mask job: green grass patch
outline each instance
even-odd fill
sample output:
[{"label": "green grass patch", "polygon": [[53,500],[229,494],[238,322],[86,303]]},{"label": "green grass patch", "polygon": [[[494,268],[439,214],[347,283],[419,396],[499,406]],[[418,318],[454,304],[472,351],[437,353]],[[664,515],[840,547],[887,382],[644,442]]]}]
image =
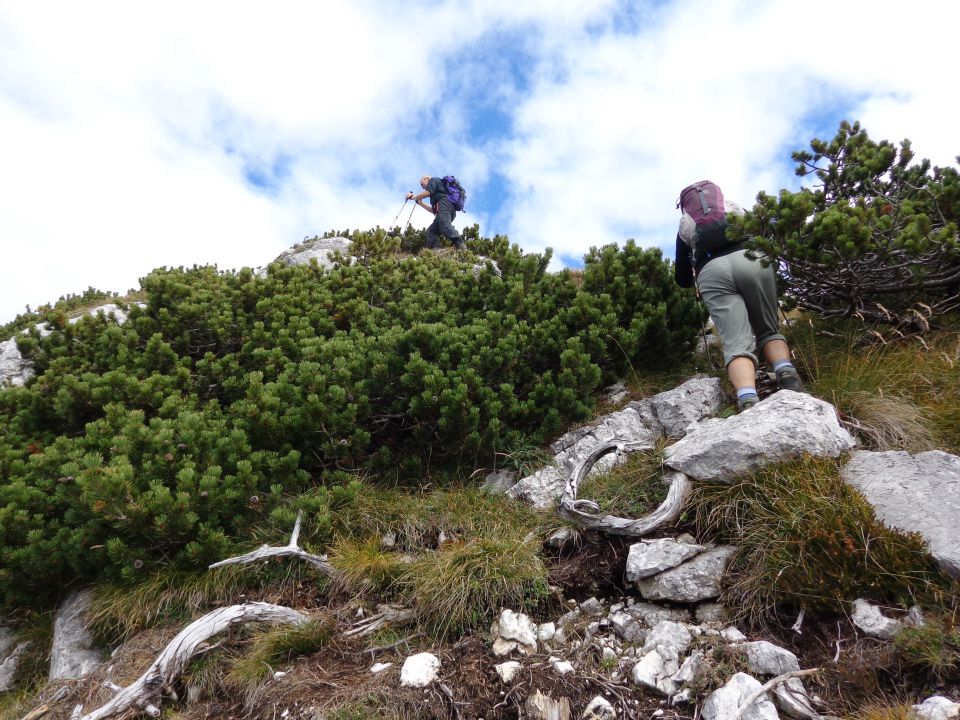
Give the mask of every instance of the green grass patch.
[{"label": "green grass patch", "polygon": [[335,624],[332,620],[324,618],[312,620],[296,625],[283,625],[254,628],[249,647],[240,659],[233,664],[226,678],[227,685],[248,687],[270,677],[283,665],[300,656],[316,652],[326,646],[332,640]]},{"label": "green grass patch", "polygon": [[199,611],[211,606],[233,604],[244,591],[269,583],[270,579],[251,566],[228,566],[198,573],[187,573],[173,570],[156,573],[136,584],[105,585],[98,588],[91,606],[89,620],[91,631],[98,640],[108,645],[124,642],[143,629],[167,622],[182,622],[191,618]]},{"label": "green grass patch", "polygon": [[347,538],[335,544],[329,555],[330,562],[336,571],[334,582],[334,590],[357,597],[381,596],[390,592],[404,568],[404,555],[384,546],[379,537],[372,536],[361,540]]},{"label": "green grass patch", "polygon": [[947,615],[934,615],[926,617],[923,625],[918,627],[905,627],[898,632],[894,639],[900,657],[904,665],[926,677],[932,676],[940,681],[957,672],[960,667],[960,629],[957,625],[955,613]]},{"label": "green grass patch", "polygon": [[378,692],[368,694],[360,698],[354,699],[324,712],[324,720],[430,720],[436,715],[384,692]]},{"label": "green grass patch", "polygon": [[305,524],[304,535],[318,542],[334,543],[348,539],[364,541],[371,536],[393,535],[397,548],[412,550],[436,546],[442,532],[447,537],[479,536],[502,533],[505,528],[513,528],[522,535],[539,529],[543,521],[542,516],[524,504],[471,487],[457,487],[441,489],[426,487],[418,491],[408,488],[380,486],[371,481],[355,481],[340,486],[319,488],[298,498],[295,504],[306,509],[312,516]]},{"label": "green grass patch", "polygon": [[521,479],[552,463],[553,455],[545,448],[530,441],[518,441],[510,448],[497,454],[500,462],[504,467],[515,470]]},{"label": "green grass patch", "polygon": [[527,612],[548,598],[549,592],[547,570],[539,555],[540,537],[501,536],[497,537],[478,537],[446,544],[435,551],[425,553],[407,567],[396,582],[408,605],[416,607],[420,624],[439,637],[484,628],[502,607]]},{"label": "green grass patch", "polygon": [[841,481],[839,461],[824,459],[803,459],[767,468],[735,480],[730,484],[698,483],[689,502],[699,536],[737,545],[742,548],[730,568],[730,584],[725,590],[725,604],[759,624],[772,619],[778,608],[783,606],[844,612],[856,597],[867,597],[885,603],[945,608],[957,604],[958,586],[939,570],[919,535],[898,533],[881,524],[861,495]]},{"label": "green grass patch", "polygon": [[[351,498],[335,507],[335,538],[328,555],[337,572],[336,589],[344,593],[401,603],[417,609],[419,623],[429,632],[439,636],[483,627],[501,607],[521,609],[534,607],[548,595],[547,570],[539,554],[548,519],[520,503],[473,488],[436,490],[418,493],[376,487],[370,484],[356,484]],[[390,536],[392,544],[383,543],[384,536]]]},{"label": "green grass patch", "polygon": [[625,463],[615,467],[608,472],[586,479],[578,490],[578,497],[591,499],[598,503],[602,513],[631,518],[643,517],[657,508],[667,497],[669,486],[663,482],[662,452],[658,451],[630,453]]}]

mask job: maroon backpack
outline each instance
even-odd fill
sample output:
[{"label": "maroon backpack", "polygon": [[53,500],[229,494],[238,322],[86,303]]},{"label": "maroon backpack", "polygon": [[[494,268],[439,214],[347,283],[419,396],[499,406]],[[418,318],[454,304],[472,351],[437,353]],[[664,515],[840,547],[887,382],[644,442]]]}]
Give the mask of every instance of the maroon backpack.
[{"label": "maroon backpack", "polygon": [[720,188],[708,179],[689,185],[681,191],[677,206],[695,221],[697,238],[693,248],[697,256],[708,255],[728,245],[725,230],[727,225],[723,194]]}]

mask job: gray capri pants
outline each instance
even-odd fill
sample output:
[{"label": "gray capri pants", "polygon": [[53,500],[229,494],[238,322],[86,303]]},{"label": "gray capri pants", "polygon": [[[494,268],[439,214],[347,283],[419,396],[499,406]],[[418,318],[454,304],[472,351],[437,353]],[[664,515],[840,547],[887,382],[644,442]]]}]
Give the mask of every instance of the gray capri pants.
[{"label": "gray capri pants", "polygon": [[760,261],[746,258],[746,250],[741,249],[713,259],[704,265],[697,277],[698,288],[721,339],[726,366],[736,357],[748,357],[758,366],[756,351],[772,340],[786,340],[779,331],[775,268],[771,265],[764,267]]}]

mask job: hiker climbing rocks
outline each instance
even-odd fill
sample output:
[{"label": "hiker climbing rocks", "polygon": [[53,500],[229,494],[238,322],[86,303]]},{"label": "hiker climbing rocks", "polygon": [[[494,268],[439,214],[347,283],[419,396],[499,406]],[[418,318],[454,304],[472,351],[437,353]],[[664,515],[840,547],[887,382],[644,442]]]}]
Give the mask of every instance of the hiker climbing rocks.
[{"label": "hiker climbing rocks", "polygon": [[793,364],[786,338],[779,332],[775,269],[772,265],[764,266],[760,260],[748,258],[743,242],[731,242],[726,239],[726,217],[728,213],[744,215],[744,208],[725,199],[719,187],[708,180],[685,187],[676,206],[683,212],[676,241],[675,281],[682,287],[696,286],[719,333],[728,375],[736,391],[738,411],[746,410],[758,402],[755,377],[758,360],[755,352],[758,348],[775,372],[778,388],[803,391],[803,385]]},{"label": "hiker climbing rocks", "polygon": [[[459,251],[467,248],[460,235],[452,225],[452,221],[456,218],[457,204],[462,209],[462,197],[451,198],[448,178],[431,177],[427,175],[422,177],[420,182],[423,192],[415,195],[411,192],[407,194],[406,198],[415,200],[417,204],[435,215],[435,219],[427,229],[427,248],[434,249],[439,247],[439,236],[446,237]],[[422,201],[429,196],[431,205],[427,205]],[[455,178],[447,176],[455,182]]]}]

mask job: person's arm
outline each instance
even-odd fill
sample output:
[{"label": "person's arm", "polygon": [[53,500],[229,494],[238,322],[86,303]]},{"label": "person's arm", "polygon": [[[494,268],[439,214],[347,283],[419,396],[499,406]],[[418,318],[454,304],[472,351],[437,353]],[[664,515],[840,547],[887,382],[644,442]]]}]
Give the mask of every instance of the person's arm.
[{"label": "person's arm", "polygon": [[694,275],[691,254],[689,246],[683,241],[678,233],[676,240],[675,263],[675,282],[681,287],[688,288],[694,285]]},{"label": "person's arm", "polygon": [[435,215],[435,212],[433,208],[422,201],[431,195],[428,189],[415,195],[411,192],[407,193],[406,199],[415,201],[417,205]]}]

